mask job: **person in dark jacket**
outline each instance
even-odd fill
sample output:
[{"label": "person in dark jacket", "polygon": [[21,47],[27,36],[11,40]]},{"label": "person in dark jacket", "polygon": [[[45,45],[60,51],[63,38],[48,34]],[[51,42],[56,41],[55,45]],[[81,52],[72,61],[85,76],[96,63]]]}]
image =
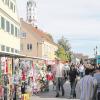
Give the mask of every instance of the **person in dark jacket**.
[{"label": "person in dark jacket", "polygon": [[76,78],[78,74],[77,69],[76,71],[75,65],[72,64],[70,69],[69,76],[70,83],[71,89],[71,93],[70,94],[71,98],[76,98],[76,94],[75,90],[76,84]]},{"label": "person in dark jacket", "polygon": [[25,83],[23,81],[21,88],[22,95],[23,94],[25,94]]}]

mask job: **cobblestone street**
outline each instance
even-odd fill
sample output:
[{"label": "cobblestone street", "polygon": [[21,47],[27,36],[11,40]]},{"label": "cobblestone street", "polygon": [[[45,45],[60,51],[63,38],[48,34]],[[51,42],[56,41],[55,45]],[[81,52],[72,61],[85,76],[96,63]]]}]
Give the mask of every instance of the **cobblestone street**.
[{"label": "cobblestone street", "polygon": [[[57,100],[58,98],[55,97],[56,93],[53,89],[52,83],[50,83],[50,87],[49,85],[50,91],[49,92],[37,94],[38,95],[33,95],[31,98],[31,100],[35,99],[36,100],[52,100],[50,99],[55,100]],[[65,96],[63,97],[61,96],[60,95],[59,100],[63,100],[61,99],[66,100],[80,100],[78,99],[70,99],[70,83],[67,81],[64,85],[65,92]]]}]

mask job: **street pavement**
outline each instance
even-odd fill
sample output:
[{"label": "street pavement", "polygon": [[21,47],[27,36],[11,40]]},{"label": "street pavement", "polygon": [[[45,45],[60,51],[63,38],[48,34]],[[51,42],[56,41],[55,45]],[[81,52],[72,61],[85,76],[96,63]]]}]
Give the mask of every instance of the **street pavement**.
[{"label": "street pavement", "polygon": [[[56,95],[55,89],[53,89],[53,84],[51,81],[49,84],[49,92],[41,93],[35,95],[35,93],[31,98],[31,100],[35,100],[33,99],[38,100],[52,100],[50,99],[54,100],[58,100],[59,99],[55,97]],[[78,99],[70,99],[70,89],[71,91],[70,86],[70,84],[67,80],[66,83],[64,85],[65,93],[65,95],[66,96],[62,97],[60,92],[60,95],[59,100],[63,100],[61,99],[66,100],[80,100]]]}]

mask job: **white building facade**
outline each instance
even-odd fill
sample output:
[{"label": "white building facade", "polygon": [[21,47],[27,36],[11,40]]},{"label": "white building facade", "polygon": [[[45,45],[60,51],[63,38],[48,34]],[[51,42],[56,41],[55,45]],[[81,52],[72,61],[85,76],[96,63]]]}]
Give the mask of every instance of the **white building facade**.
[{"label": "white building facade", "polygon": [[20,50],[20,39],[19,35],[20,31],[20,22],[18,17],[17,14],[16,0],[0,0],[0,52],[2,52],[10,54],[19,54]]}]

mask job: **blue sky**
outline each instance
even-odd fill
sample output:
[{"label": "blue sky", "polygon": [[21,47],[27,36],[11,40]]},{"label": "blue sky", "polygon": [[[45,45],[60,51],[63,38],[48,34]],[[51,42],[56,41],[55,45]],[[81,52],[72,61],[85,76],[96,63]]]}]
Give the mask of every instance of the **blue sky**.
[{"label": "blue sky", "polygon": [[[46,32],[51,33],[56,42],[62,35],[67,39],[68,39],[71,45],[73,51],[77,53],[82,53],[90,55],[88,56],[93,56],[94,52],[93,50],[96,46],[97,44],[98,48],[98,55],[100,51],[100,0],[35,0],[37,5],[36,7],[35,16],[37,21],[38,27]],[[16,0],[18,5],[18,12],[20,17],[24,17],[25,20],[26,16],[26,1],[28,0]]]}]

